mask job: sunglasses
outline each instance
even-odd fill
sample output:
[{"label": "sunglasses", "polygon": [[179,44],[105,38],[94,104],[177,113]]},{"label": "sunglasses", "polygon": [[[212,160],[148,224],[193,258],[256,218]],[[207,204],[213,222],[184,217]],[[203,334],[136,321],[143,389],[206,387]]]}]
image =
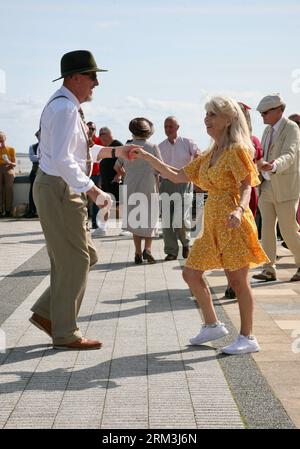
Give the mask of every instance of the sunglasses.
[{"label": "sunglasses", "polygon": [[96,81],[97,79],[97,73],[95,72],[88,72],[86,73],[81,73],[81,75],[88,76],[92,81]]},{"label": "sunglasses", "polygon": [[280,106],[278,107],[272,108],[266,111],[262,112],[261,113],[262,116],[265,116],[266,115],[271,111],[278,109]]}]

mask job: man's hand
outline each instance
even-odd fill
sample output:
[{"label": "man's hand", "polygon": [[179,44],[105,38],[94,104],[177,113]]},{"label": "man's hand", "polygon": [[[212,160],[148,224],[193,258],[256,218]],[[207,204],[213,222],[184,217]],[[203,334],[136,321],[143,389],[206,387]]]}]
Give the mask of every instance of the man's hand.
[{"label": "man's hand", "polygon": [[87,193],[88,196],[99,208],[107,206],[107,204],[112,204],[112,201],[110,195],[100,189],[96,186],[93,186]]},{"label": "man's hand", "polygon": [[273,161],[269,161],[269,162],[264,161],[260,162],[259,166],[258,167],[260,171],[271,171],[273,168],[274,159]]}]

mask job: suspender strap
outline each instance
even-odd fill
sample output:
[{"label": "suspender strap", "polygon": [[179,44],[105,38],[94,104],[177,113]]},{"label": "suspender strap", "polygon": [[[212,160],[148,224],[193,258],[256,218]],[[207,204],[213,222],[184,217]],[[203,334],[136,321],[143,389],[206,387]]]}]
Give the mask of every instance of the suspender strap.
[{"label": "suspender strap", "polygon": [[[87,169],[86,168],[87,173],[85,174],[90,177],[92,169],[92,159],[88,140],[84,126],[85,126],[85,123],[82,109],[80,107],[80,110],[78,111],[81,118],[81,123],[83,132],[86,140],[87,146],[87,157],[86,161]],[[70,101],[71,101],[67,96],[63,95],[59,95],[51,99],[45,106],[42,112],[39,125],[40,140],[41,138],[41,122],[42,116],[47,106],[55,100],[61,98],[65,98]],[[40,151],[38,146],[38,156],[40,156]]]}]

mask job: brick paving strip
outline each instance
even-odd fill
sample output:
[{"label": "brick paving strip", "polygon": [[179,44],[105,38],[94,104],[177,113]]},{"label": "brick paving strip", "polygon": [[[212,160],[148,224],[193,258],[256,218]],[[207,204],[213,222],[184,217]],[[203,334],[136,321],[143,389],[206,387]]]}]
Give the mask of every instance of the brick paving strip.
[{"label": "brick paving strip", "polygon": [[[200,324],[199,313],[181,276],[179,261],[138,266],[133,264],[133,240],[114,236],[113,232],[108,238],[94,239],[99,252],[99,262],[90,273],[88,285],[79,318],[80,327],[84,334],[92,338],[98,338],[104,342],[104,347],[99,351],[54,351],[47,336],[28,323],[30,306],[50,282],[47,275],[38,285],[32,285],[32,291],[5,321],[1,327],[6,332],[8,351],[0,356],[0,427],[5,428],[179,428],[244,428],[247,418],[236,403],[221,366],[219,357],[210,345],[195,348],[187,345],[189,337],[198,331]],[[153,247],[154,256],[161,261],[164,257],[161,240],[155,240]],[[23,234],[27,235],[29,228],[28,222],[23,222]],[[38,248],[28,253],[26,257],[37,257]],[[287,417],[284,426],[293,427]],[[32,222],[37,230],[39,222]],[[16,273],[17,265],[10,268]]]}]

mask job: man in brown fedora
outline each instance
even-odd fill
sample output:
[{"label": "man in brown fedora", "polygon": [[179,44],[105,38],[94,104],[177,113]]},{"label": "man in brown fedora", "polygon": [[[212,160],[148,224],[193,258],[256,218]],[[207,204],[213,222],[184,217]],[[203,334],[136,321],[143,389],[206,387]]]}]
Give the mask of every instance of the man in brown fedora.
[{"label": "man in brown fedora", "polygon": [[[50,287],[46,290],[32,307],[33,314],[30,322],[53,338],[53,346],[57,349],[100,349],[102,345],[100,341],[83,338],[76,321],[85,291],[89,269],[97,262],[97,254],[88,227],[87,196],[95,203],[104,205],[110,201],[107,194],[97,187],[89,177],[92,164],[86,126],[81,108],[81,103],[91,101],[94,88],[99,85],[96,72],[106,71],[98,67],[90,51],[80,50],[67,53],[61,58],[61,76],[57,79],[63,79],[63,84],[48,101],[42,113],[40,122],[39,167],[33,189],[33,195],[44,234],[51,263],[51,276]],[[133,146],[102,148],[100,157],[122,157],[126,159]]]}]

